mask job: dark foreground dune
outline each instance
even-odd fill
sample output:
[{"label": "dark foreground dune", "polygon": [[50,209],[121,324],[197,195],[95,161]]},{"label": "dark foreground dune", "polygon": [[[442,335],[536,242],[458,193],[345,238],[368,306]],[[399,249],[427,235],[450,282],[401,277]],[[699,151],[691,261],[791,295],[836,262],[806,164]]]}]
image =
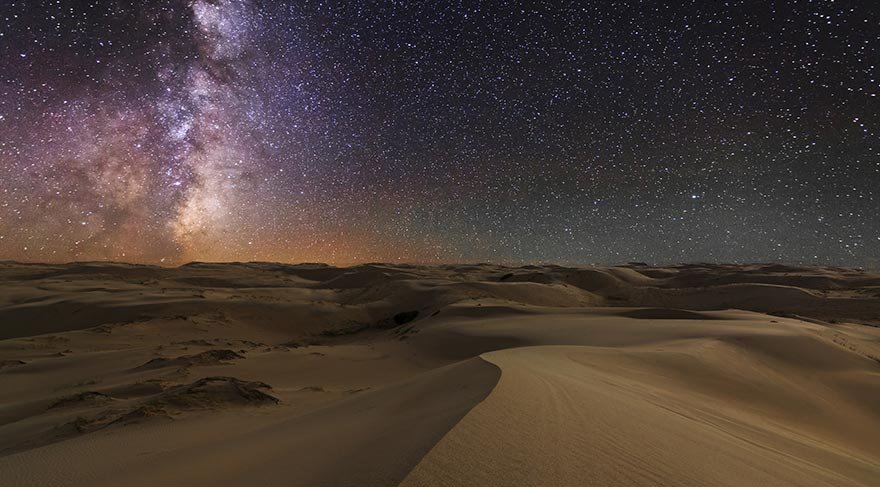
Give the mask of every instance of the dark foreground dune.
[{"label": "dark foreground dune", "polygon": [[321,265],[239,264],[191,264],[174,269],[116,264],[29,265],[0,262],[0,486],[243,485],[364,486],[376,485],[439,486],[479,485],[876,486],[880,478],[880,274],[851,269],[770,265],[691,265],[661,268],[638,265],[602,268],[366,265],[343,269]]}]

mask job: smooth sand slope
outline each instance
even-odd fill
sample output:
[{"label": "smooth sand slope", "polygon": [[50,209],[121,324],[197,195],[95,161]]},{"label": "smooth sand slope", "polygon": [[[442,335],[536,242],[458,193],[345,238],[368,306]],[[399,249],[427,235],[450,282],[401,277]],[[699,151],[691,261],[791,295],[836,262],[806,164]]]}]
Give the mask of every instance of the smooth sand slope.
[{"label": "smooth sand slope", "polygon": [[192,264],[173,269],[115,264],[31,265],[0,263],[0,486],[101,485],[354,485],[722,485],[874,486],[880,480],[880,275],[859,270],[775,265],[580,268],[473,265],[428,267],[369,265],[341,269],[322,265],[236,264]]}]

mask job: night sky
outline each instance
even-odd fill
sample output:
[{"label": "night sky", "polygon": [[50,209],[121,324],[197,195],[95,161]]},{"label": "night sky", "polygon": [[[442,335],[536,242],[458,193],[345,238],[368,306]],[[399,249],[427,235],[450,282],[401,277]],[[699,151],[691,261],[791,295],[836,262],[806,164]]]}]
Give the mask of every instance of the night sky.
[{"label": "night sky", "polygon": [[630,1],[556,2],[173,0],[111,1],[2,1],[0,8],[0,259],[31,261],[112,260],[173,265],[192,260],[367,262],[617,263],[622,262],[794,262],[847,265],[877,265],[880,252],[880,5],[873,1]]}]

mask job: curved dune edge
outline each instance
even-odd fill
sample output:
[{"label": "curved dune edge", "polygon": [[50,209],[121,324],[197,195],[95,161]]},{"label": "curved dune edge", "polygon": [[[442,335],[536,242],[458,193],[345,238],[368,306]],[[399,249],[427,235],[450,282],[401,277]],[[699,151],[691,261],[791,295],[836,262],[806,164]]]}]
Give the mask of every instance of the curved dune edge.
[{"label": "curved dune edge", "polygon": [[[0,458],[5,485],[27,486],[78,485],[176,485],[199,486],[284,485],[332,486],[345,485],[396,485],[443,436],[473,407],[487,396],[500,378],[500,370],[493,364],[477,357],[428,372],[400,383],[365,393],[308,414],[283,420],[235,434],[223,432],[229,418],[206,418],[197,424],[181,423],[173,427],[144,430],[136,427],[116,429],[105,434],[95,434]],[[78,459],[67,465],[54,464],[60,459]],[[155,450],[167,450],[164,454],[154,455]]]},{"label": "curved dune edge", "polygon": [[[740,486],[745,485],[870,486],[880,477],[880,449],[874,440],[880,435],[880,413],[871,405],[876,403],[876,388],[864,388],[864,384],[876,384],[880,374],[872,361],[844,358],[838,364],[856,379],[834,384],[836,377],[781,364],[768,357],[766,347],[758,355],[749,349],[756,343],[700,339],[654,347],[615,349],[581,346],[536,346],[485,353],[482,357],[500,367],[503,376],[491,394],[463,418],[404,479],[400,486],[513,485],[623,485]],[[781,347],[800,344],[796,339],[790,345],[771,340],[762,345]]]}]

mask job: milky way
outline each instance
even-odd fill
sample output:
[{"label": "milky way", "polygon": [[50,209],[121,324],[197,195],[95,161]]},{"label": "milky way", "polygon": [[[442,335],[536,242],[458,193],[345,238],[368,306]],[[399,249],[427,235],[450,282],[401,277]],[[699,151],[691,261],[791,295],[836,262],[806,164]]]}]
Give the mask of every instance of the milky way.
[{"label": "milky way", "polygon": [[194,260],[492,262],[614,263],[628,261],[775,261],[880,266],[880,76],[880,11],[869,2],[346,2],[230,0],[164,0],[156,1],[4,1],[0,15],[0,258],[30,261],[111,260],[173,264]]}]

